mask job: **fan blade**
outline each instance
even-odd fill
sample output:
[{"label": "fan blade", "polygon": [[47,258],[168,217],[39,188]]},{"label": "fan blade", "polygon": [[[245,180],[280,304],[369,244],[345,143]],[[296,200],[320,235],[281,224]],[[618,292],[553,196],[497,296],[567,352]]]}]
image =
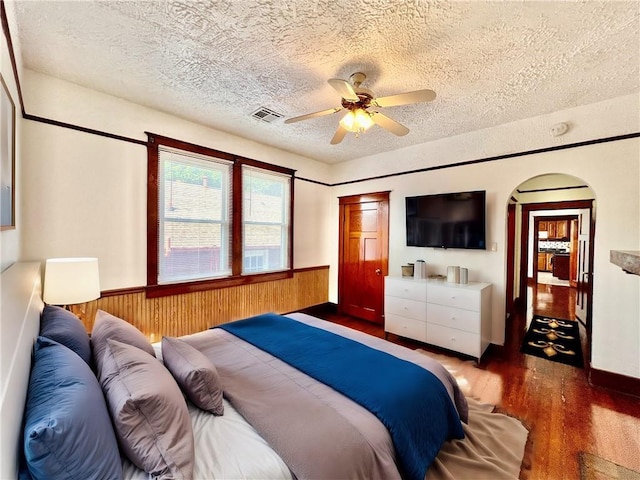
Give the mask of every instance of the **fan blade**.
[{"label": "fan blade", "polygon": [[353,88],[347,81],[341,79],[337,79],[329,79],[328,82],[338,93],[342,98],[351,102],[357,102],[361,100],[356,93]]},{"label": "fan blade", "polygon": [[403,136],[409,133],[409,129],[401,124],[382,114],[378,112],[371,112],[371,118],[375,124],[383,128],[398,136]]},{"label": "fan blade", "polygon": [[380,107],[387,107],[415,103],[428,102],[433,100],[436,98],[436,94],[433,90],[425,89],[395,95],[377,98],[371,101],[371,104]]},{"label": "fan blade", "polygon": [[339,125],[330,143],[331,144],[333,145],[338,144],[343,140],[347,132],[347,130],[340,125]]},{"label": "fan blade", "polygon": [[300,116],[290,118],[284,121],[285,124],[288,124],[297,122],[308,119],[326,115],[332,114],[342,110],[344,107],[334,107],[336,108],[329,109]]}]

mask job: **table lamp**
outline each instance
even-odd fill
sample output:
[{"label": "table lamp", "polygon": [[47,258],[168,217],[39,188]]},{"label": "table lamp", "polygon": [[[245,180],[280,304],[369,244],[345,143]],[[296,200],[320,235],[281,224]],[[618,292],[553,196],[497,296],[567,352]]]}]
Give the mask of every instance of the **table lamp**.
[{"label": "table lamp", "polygon": [[68,307],[72,305],[81,304],[100,298],[98,259],[90,257],[79,257],[77,258],[57,258],[47,259],[45,268],[43,301],[48,304]]}]

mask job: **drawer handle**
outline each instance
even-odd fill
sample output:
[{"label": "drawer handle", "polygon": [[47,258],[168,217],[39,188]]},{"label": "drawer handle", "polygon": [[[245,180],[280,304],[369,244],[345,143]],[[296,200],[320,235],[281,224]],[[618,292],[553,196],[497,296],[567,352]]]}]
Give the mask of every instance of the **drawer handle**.
[{"label": "drawer handle", "polygon": [[456,341],[456,338],[455,337],[451,337],[451,341],[454,342]]},{"label": "drawer handle", "polygon": [[453,321],[457,320],[456,319],[456,317],[452,316],[449,318]]},{"label": "drawer handle", "polygon": [[403,307],[404,310],[408,310],[408,307],[406,306]]}]

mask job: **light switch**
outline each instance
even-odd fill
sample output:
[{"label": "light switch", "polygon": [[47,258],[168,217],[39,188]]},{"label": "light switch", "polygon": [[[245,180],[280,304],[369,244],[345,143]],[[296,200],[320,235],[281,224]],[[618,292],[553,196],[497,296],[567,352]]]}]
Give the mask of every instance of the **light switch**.
[{"label": "light switch", "polygon": [[491,245],[491,251],[496,252],[497,250],[497,244],[496,242],[492,242]]}]

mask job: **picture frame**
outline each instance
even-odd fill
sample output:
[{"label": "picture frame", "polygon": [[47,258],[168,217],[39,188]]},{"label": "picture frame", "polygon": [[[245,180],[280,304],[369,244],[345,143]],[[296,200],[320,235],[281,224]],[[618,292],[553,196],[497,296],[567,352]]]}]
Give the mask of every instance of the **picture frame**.
[{"label": "picture frame", "polygon": [[15,122],[16,120],[15,105],[2,75],[0,73],[0,82],[2,86],[0,93],[0,210],[0,230],[8,230],[16,228],[15,221]]}]

